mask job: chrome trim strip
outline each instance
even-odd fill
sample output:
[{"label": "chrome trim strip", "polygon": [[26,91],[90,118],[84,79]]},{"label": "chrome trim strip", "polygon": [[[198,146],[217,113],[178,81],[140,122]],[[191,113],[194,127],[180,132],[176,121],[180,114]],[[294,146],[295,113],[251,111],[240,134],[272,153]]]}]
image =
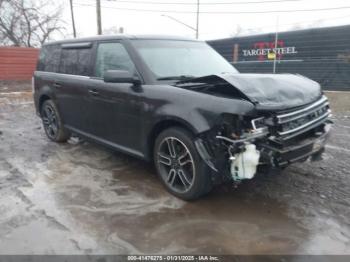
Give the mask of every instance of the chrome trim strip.
[{"label": "chrome trim strip", "polygon": [[80,42],[76,43],[69,43],[61,44],[62,49],[78,49],[91,48],[92,46],[92,42]]},{"label": "chrome trim strip", "polygon": [[309,106],[305,108],[295,111],[293,111],[293,112],[280,115],[277,115],[277,118],[283,118],[295,115],[301,113],[302,113],[311,109],[329,100],[325,97],[327,96],[323,96],[322,98]]},{"label": "chrome trim strip", "polygon": [[297,115],[295,117],[289,118],[285,120],[278,119],[278,124],[282,124],[290,122],[298,119],[311,114],[318,110],[323,108],[327,106],[328,104],[329,106],[329,102],[327,101],[322,104],[318,106],[311,109],[309,109],[311,110]]},{"label": "chrome trim strip", "polygon": [[321,120],[328,117],[329,116],[331,111],[329,110],[327,110],[327,112],[321,116],[309,122],[294,129],[282,132],[278,132],[279,135],[284,135],[299,131],[300,130]]},{"label": "chrome trim strip", "polygon": [[91,79],[97,79],[90,76],[75,75],[71,74],[59,73],[55,72],[39,71],[35,71],[41,74],[51,76],[49,75],[58,76],[69,76],[74,78]]},{"label": "chrome trim strip", "polygon": [[327,118],[322,119],[319,121],[310,125],[304,129],[298,131],[286,136],[284,136],[280,137],[284,140],[288,140],[292,138],[308,131],[315,128],[316,127],[324,123],[327,124],[328,121],[329,123],[329,118],[325,117]]}]

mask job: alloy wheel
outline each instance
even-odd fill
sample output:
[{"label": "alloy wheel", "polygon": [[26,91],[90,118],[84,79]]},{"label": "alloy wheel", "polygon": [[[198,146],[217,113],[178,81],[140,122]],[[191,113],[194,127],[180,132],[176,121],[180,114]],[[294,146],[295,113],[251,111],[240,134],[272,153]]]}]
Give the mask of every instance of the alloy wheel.
[{"label": "alloy wheel", "polygon": [[58,132],[58,128],[59,128],[56,114],[53,108],[49,105],[45,105],[42,112],[42,119],[44,126],[46,132],[49,137],[53,139],[57,136]]},{"label": "alloy wheel", "polygon": [[157,156],[157,163],[162,177],[165,183],[173,190],[177,192],[182,193],[189,191],[193,184],[195,176],[195,166],[193,158],[190,151],[184,143],[177,138],[173,137],[165,137],[159,145]]}]

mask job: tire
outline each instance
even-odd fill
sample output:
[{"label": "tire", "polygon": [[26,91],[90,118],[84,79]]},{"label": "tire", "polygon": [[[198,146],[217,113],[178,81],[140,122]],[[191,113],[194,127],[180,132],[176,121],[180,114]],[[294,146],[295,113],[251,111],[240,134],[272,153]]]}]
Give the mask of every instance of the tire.
[{"label": "tire", "polygon": [[153,156],[155,166],[159,177],[169,192],[178,197],[184,200],[194,200],[210,192],[212,188],[211,175],[210,169],[202,159],[198,153],[194,144],[195,137],[185,129],[176,127],[167,129],[161,133],[160,133],[155,142]]},{"label": "tire", "polygon": [[60,142],[65,142],[69,139],[70,135],[70,133],[63,125],[62,119],[60,115],[56,105],[55,104],[52,100],[45,100],[41,108],[41,117],[43,122],[43,126],[46,134],[49,139],[55,142],[62,143]]}]

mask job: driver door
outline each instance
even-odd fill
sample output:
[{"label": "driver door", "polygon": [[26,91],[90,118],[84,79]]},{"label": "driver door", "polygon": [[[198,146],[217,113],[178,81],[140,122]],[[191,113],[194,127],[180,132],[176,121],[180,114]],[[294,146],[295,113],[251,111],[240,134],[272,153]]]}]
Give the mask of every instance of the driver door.
[{"label": "driver door", "polygon": [[96,51],[96,56],[94,68],[94,76],[91,80],[88,94],[89,112],[87,122],[89,133],[99,140],[114,147],[118,147],[123,150],[134,150],[139,151],[140,145],[138,138],[140,138],[141,117],[140,116],[140,93],[136,92],[131,83],[106,83],[103,79],[104,73],[108,70],[126,70],[134,74],[137,72],[135,66],[123,44],[119,42],[102,42],[97,44]]}]

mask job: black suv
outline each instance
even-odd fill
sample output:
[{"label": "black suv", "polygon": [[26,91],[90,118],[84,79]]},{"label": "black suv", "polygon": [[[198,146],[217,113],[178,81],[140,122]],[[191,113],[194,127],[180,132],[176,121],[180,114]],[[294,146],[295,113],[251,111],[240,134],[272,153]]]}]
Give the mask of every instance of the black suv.
[{"label": "black suv", "polygon": [[226,181],[239,181],[253,178],[259,166],[282,168],[293,162],[305,160],[321,153],[330,128],[328,99],[323,95],[319,84],[300,75],[282,74],[242,74],[204,42],[175,38],[123,36],[98,37],[60,41],[46,44],[42,47],[33,83],[36,109],[42,120],[48,138],[56,142],[65,142],[72,133],[137,157],[154,162],[157,171],[166,188],[175,195],[186,200],[194,199],[210,191],[213,185]]}]

